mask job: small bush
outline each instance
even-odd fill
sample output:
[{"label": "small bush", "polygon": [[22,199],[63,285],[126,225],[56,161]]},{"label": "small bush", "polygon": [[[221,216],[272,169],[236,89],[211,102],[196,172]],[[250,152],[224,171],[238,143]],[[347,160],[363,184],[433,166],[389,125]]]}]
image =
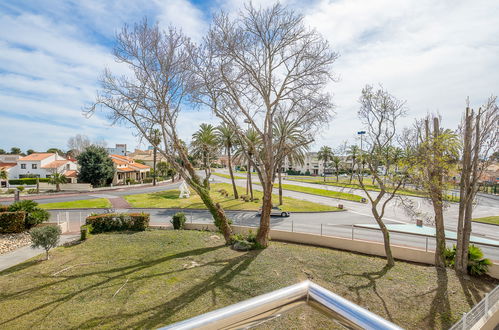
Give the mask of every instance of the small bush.
[{"label": "small bush", "polygon": [[131,178],[127,179],[126,178],[126,183],[132,185],[137,183],[135,179]]},{"label": "small bush", "polygon": [[50,259],[49,258],[49,249],[56,247],[59,241],[61,233],[59,226],[49,225],[50,226],[45,226],[33,228],[29,233],[31,237],[32,243],[32,248],[36,248],[41,247],[46,251],[46,260]]},{"label": "small bush", "polygon": [[181,212],[178,212],[174,215],[173,216],[171,222],[175,230],[179,230],[184,228],[184,225],[186,221],[186,218],[185,213]]},{"label": "small bush", "polygon": [[36,194],[37,192],[37,190],[35,189],[28,189],[27,192],[29,194]]},{"label": "small bush", "polygon": [[9,205],[0,205],[0,212],[8,212],[9,208]]},{"label": "small bush", "polygon": [[18,190],[21,192],[24,191],[25,187],[23,186],[18,186],[17,189]]},{"label": "small bush", "polygon": [[80,240],[83,241],[87,239],[90,235],[92,232],[92,225],[88,224],[80,227]]},{"label": "small bush", "polygon": [[245,202],[249,202],[251,200],[249,196],[245,194],[244,194],[239,197]]},{"label": "small bush", "polygon": [[[143,183],[151,183],[153,182],[153,178],[151,177],[147,177],[143,179]],[[158,178],[157,179],[159,182]]]},{"label": "small bush", "polygon": [[[489,259],[485,258],[481,249],[475,245],[471,244],[468,249],[468,261],[467,270],[470,275],[479,276],[483,275],[487,272],[489,267],[492,263]],[[447,267],[454,267],[455,263],[456,251],[456,245],[453,245],[453,248],[446,248],[444,254]]]},{"label": "small bush", "polygon": [[15,212],[0,212],[0,233],[22,233],[25,229],[25,219],[26,213],[22,211]]},{"label": "small bush", "polygon": [[14,194],[16,190],[17,189],[11,189],[13,188],[9,189],[6,191],[6,194]]},{"label": "small bush", "polygon": [[[23,178],[19,179],[13,179],[9,180],[9,184],[14,185],[36,185],[37,179],[35,178]],[[49,182],[49,178],[38,178],[39,182]]]},{"label": "small bush", "polygon": [[260,199],[259,201],[259,198],[255,198],[254,197],[253,202],[258,203],[259,203]]},{"label": "small bush", "polygon": [[97,233],[115,231],[145,231],[149,225],[150,215],[146,213],[132,213],[128,214],[124,213],[110,213],[106,214],[102,214],[90,216],[86,218],[86,224],[92,226],[92,233]]},{"label": "small bush", "polygon": [[18,211],[22,211],[26,212],[25,223],[26,230],[44,222],[49,220],[50,214],[46,210],[39,208],[37,203],[31,200],[23,200],[18,202],[14,203],[9,206],[9,211],[12,212]]}]

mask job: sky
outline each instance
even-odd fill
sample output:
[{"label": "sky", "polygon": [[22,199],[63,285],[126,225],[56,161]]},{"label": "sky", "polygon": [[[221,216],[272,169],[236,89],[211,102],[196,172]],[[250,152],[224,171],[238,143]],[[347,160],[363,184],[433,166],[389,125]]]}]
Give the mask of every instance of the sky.
[{"label": "sky", "polygon": [[[357,143],[357,131],[362,129],[357,117],[359,93],[366,84],[381,85],[397,98],[406,101],[408,116],[401,121],[400,127],[411,125],[414,120],[430,113],[440,113],[445,127],[456,129],[469,96],[472,107],[478,108],[489,96],[499,94],[499,1],[429,0],[320,0],[306,1],[289,0],[280,2],[304,15],[306,24],[320,32],[340,56],[333,66],[337,81],[326,86],[333,96],[336,115],[326,128],[317,134],[312,150],[324,145],[337,147],[345,142],[350,144]],[[108,146],[126,142],[129,150],[146,147],[128,127],[111,126],[109,119],[100,113],[88,118],[83,115],[82,108],[94,100],[99,87],[98,79],[105,67],[117,69],[111,53],[115,33],[124,25],[139,22],[145,17],[165,28],[171,25],[179,27],[195,41],[199,41],[209,25],[212,14],[221,9],[235,14],[244,6],[244,1],[228,0],[195,1],[183,0],[42,0],[32,1],[2,0],[0,4],[0,148],[8,150],[13,146],[40,151],[55,147],[66,150],[68,138],[77,134],[87,135],[93,140],[105,140]],[[182,113],[177,127],[186,142],[202,122],[217,124],[218,120],[208,111],[189,110]],[[272,0],[252,1],[255,6],[271,6]]]}]

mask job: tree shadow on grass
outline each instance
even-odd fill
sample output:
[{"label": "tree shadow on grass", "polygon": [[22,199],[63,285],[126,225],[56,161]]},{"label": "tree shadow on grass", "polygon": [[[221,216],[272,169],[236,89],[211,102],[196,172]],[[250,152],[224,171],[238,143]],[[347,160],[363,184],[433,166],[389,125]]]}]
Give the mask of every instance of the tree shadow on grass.
[{"label": "tree shadow on grass", "polygon": [[126,325],[127,328],[153,328],[170,323],[171,318],[178,312],[203,295],[212,292],[212,303],[216,305],[216,290],[222,290],[229,291],[239,296],[244,295],[250,295],[252,292],[246,292],[228,283],[246,269],[257,258],[261,250],[254,250],[230,259],[222,260],[217,262],[225,265],[211,276],[200,283],[193,286],[185,292],[170,300],[152,307],[130,313],[118,313],[114,315],[107,315],[103,317],[95,317],[76,326],[72,329],[91,328],[101,326],[111,326],[122,323],[138,315],[145,315],[142,319]]},{"label": "tree shadow on grass", "polygon": [[43,261],[42,260],[36,259],[37,260],[32,260],[21,263],[1,271],[0,272],[0,277],[3,276],[4,276],[17,272],[21,271],[35,265],[36,265]]},{"label": "tree shadow on grass", "polygon": [[[118,274],[107,277],[103,280],[85,287],[79,290],[63,296],[54,300],[25,311],[0,323],[0,328],[6,324],[20,318],[48,307],[53,308],[47,313],[49,314],[62,304],[67,302],[77,296],[90,290],[97,289],[118,278],[124,278],[145,269],[162,263],[174,259],[182,258],[200,255],[225,247],[225,245],[220,245],[214,247],[202,248],[186,251],[156,259],[148,261],[139,261],[131,265],[104,270],[91,272],[70,276],[66,276],[62,275],[57,277],[46,276],[50,278],[64,278],[61,280],[48,283],[39,286],[26,289],[10,294],[4,294],[0,293],[0,299],[16,298],[26,294],[31,294],[37,291],[67,282],[73,279],[79,279],[96,275],[100,275],[104,276],[115,273]],[[164,273],[155,275],[161,277]]]},{"label": "tree shadow on grass", "polygon": [[450,304],[448,296],[448,279],[447,270],[444,268],[436,267],[437,277],[437,288],[423,294],[424,295],[434,291],[435,294],[433,298],[429,309],[429,313],[424,319],[429,328],[433,329],[437,327],[436,320],[440,318],[440,323],[439,327],[444,328],[450,328],[454,322],[453,322]]},{"label": "tree shadow on grass", "polygon": [[359,285],[355,285],[347,286],[348,290],[355,292],[357,301],[362,301],[362,290],[367,289],[371,289],[379,299],[384,309],[389,320],[393,322],[393,318],[383,297],[379,293],[377,289],[377,285],[376,281],[384,276],[392,267],[385,265],[382,269],[378,271],[364,272],[359,274],[353,273],[347,273],[345,272],[339,275],[335,276],[335,278],[338,278],[346,276],[359,277],[367,280],[366,284]]}]

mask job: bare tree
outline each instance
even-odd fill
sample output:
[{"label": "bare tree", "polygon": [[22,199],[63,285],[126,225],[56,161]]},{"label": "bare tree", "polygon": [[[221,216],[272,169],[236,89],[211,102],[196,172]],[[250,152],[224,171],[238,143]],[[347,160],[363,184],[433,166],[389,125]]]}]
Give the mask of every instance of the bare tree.
[{"label": "bare tree", "polygon": [[[152,145],[157,145],[158,151],[167,159],[169,163],[200,197],[212,215],[216,224],[222,232],[228,244],[231,240],[232,232],[225,214],[220,205],[212,200],[207,186],[197,174],[188,157],[187,149],[177,133],[177,119],[189,98],[190,50],[193,46],[187,38],[173,28],[165,32],[159,30],[158,26],[151,26],[145,20],[131,28],[126,26],[117,34],[114,55],[116,61],[125,65],[129,69],[126,74],[118,76],[106,69],[101,79],[101,90],[97,96],[96,102],[87,109],[90,115],[100,105],[108,114],[113,123],[121,123],[132,127]],[[158,144],[154,143],[157,135],[153,129],[160,129],[162,143]]]},{"label": "bare tree", "polygon": [[463,274],[467,273],[468,257],[468,251],[471,232],[473,205],[478,189],[478,182],[484,171],[490,164],[492,160],[491,154],[498,148],[499,142],[499,109],[496,96],[489,98],[486,104],[476,112],[468,106],[464,115],[461,126],[462,134],[462,155],[460,177],[460,194],[457,237],[455,268],[457,272]]},{"label": "bare tree", "polygon": [[416,122],[414,132],[414,152],[410,162],[411,166],[410,171],[413,182],[427,197],[433,206],[434,220],[436,235],[435,264],[438,267],[445,267],[445,233],[443,212],[447,205],[446,200],[446,192],[449,188],[449,177],[450,171],[456,166],[459,149],[459,142],[455,133],[448,129],[443,129],[440,125],[440,117],[428,115],[425,119]]},{"label": "bare tree", "polygon": [[319,128],[330,120],[333,106],[329,95],[324,88],[332,79],[331,66],[338,55],[331,51],[328,43],[315,31],[305,27],[302,16],[279,4],[266,9],[256,9],[250,3],[239,15],[233,18],[223,12],[215,16],[205,43],[198,53],[193,67],[198,79],[199,94],[198,101],[211,107],[214,113],[235,131],[240,140],[244,140],[245,136],[242,128],[246,122],[260,136],[262,152],[248,158],[259,176],[263,191],[263,203],[257,242],[262,246],[267,246],[270,227],[270,216],[273,185],[279,163],[285,150],[283,140],[275,144],[273,125],[277,116],[282,116],[287,121],[297,122],[307,141],[299,144],[309,144]]},{"label": "bare tree", "polygon": [[[361,160],[366,164],[370,174],[379,186],[379,191],[376,195],[365,186],[363,173],[357,173],[359,184],[366,194],[371,204],[371,211],[382,232],[386,257],[387,257],[387,266],[391,267],[395,264],[390,245],[390,239],[389,232],[383,220],[387,204],[395,197],[396,193],[406,179],[406,175],[400,175],[394,169],[396,164],[389,150],[393,147],[396,141],[397,127],[397,120],[406,114],[405,101],[400,101],[383,89],[374,90],[372,86],[366,85],[362,91],[360,102],[361,106],[358,115],[367,130],[366,147]],[[378,171],[381,166],[385,166],[385,176],[390,176],[390,181],[394,183],[393,187],[388,188],[383,177]]]}]

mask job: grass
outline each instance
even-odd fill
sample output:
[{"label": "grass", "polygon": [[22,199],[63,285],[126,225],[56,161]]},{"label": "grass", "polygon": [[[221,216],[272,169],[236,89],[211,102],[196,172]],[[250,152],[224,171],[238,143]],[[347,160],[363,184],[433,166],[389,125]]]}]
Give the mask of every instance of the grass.
[{"label": "grass", "polygon": [[[134,207],[143,208],[183,208],[204,209],[205,206],[199,196],[191,191],[191,196],[188,198],[179,198],[179,190],[170,190],[155,193],[128,195],[123,197]],[[245,202],[241,199],[235,200],[231,193],[228,197],[224,197],[217,191],[224,188],[228,193],[232,192],[232,185],[224,183],[213,183],[211,186],[211,195],[215,202],[219,202],[225,210],[258,210],[261,206],[261,202],[263,194],[262,192],[254,190],[254,197],[260,200],[257,202]],[[307,212],[330,211],[336,211],[340,210],[336,207],[300,200],[289,197],[283,197],[283,204],[281,208],[286,211],[294,212],[299,211]],[[244,188],[238,187],[239,194],[245,193]],[[278,196],[273,194],[273,200],[278,202]]]},{"label": "grass", "polygon": [[47,209],[58,209],[89,208],[110,208],[111,204],[108,199],[102,198],[98,198],[94,199],[62,202],[52,203],[46,203],[38,205],[42,208]]},{"label": "grass", "polygon": [[[290,177],[285,180],[309,183],[327,185],[346,188],[357,189],[362,189],[359,184],[350,183],[342,182],[334,182],[328,181],[324,182],[323,178],[319,177],[308,177],[304,178],[296,177]],[[420,197],[425,197],[426,195],[420,191],[412,189],[403,188],[399,188],[397,192],[398,195],[402,195]],[[377,185],[369,184],[365,183],[364,185],[368,191],[380,191],[380,189]],[[455,196],[450,195],[446,195],[445,198],[448,201],[455,202],[459,202],[459,198]],[[388,188],[388,192],[392,192],[392,189]]]},{"label": "grass", "polygon": [[487,217],[484,217],[472,219],[472,221],[477,222],[492,224],[499,225],[499,216],[491,216]]},{"label": "grass", "polygon": [[[225,178],[230,179],[231,179],[230,175],[229,174],[217,173],[211,173],[214,175]],[[234,175],[234,179],[247,179],[247,177],[240,176]]]},{"label": "grass", "polygon": [[[362,198],[361,196],[353,194],[327,190],[323,189],[313,188],[287,184],[283,184],[282,187],[285,190],[300,192],[318,195],[328,197],[346,200],[360,202]],[[230,179],[230,175],[223,174],[219,173],[212,173],[215,175],[226,178]],[[235,175],[235,179],[246,179],[246,177],[236,177]],[[276,183],[275,188],[278,188],[278,185]],[[257,181],[253,184],[259,184]]]},{"label": "grass", "polygon": [[[217,234],[206,232],[152,230],[138,233],[112,233],[95,235],[79,245],[54,249],[50,261],[40,261],[41,255],[0,273],[0,327],[6,329],[49,328],[53,329],[118,328],[156,328],[213,310],[308,279],[334,292],[407,329],[447,329],[499,282],[478,278],[459,279],[452,270],[437,271],[435,267],[399,262],[391,269],[384,268],[385,262],[382,258],[323,248],[274,242],[264,251],[237,252],[223,245],[223,239]],[[268,328],[328,328],[335,325],[320,315],[309,314],[309,318],[303,318],[304,310],[297,313],[292,311],[282,321]]]}]

